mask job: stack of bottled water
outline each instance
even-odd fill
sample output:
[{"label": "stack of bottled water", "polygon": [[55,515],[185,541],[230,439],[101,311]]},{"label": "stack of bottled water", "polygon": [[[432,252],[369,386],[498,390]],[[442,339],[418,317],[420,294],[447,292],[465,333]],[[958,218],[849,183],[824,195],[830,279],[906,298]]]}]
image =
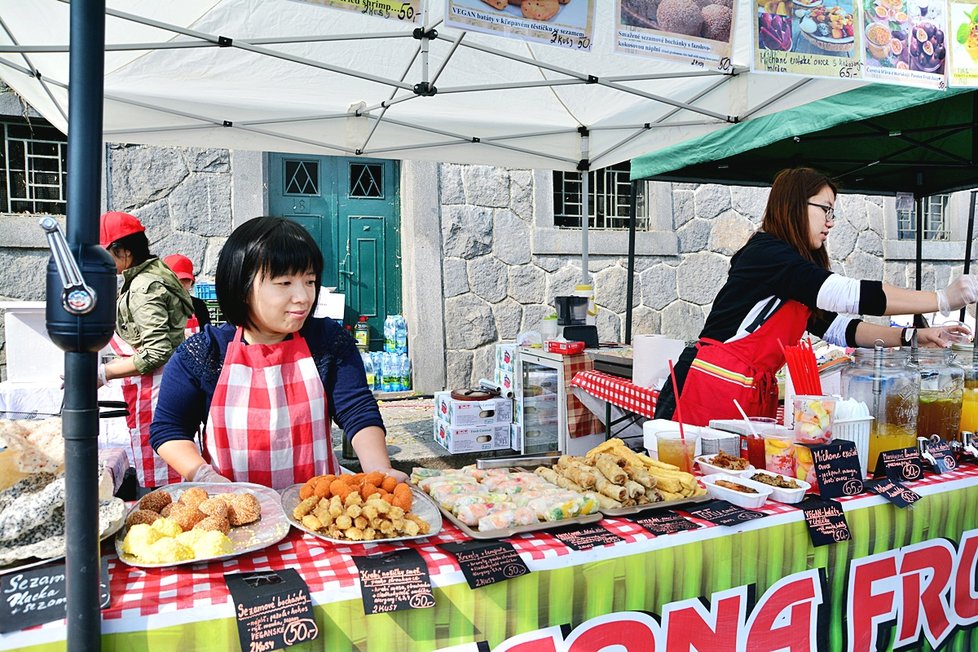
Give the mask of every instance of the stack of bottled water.
[{"label": "stack of bottled water", "polygon": [[[391,392],[411,390],[411,363],[407,353],[407,326],[406,321],[402,315],[390,315],[385,319],[384,326],[385,345],[383,352],[372,352],[365,354],[364,363],[366,368],[369,358],[374,380],[373,389],[377,391]],[[368,383],[370,378],[370,374],[368,370]]]}]

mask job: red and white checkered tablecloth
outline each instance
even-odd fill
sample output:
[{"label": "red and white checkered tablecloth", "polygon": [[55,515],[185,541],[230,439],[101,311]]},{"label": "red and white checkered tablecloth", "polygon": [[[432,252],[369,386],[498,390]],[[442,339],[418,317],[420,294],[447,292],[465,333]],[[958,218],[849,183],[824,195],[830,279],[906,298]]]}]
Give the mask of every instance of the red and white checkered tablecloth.
[{"label": "red and white checkered tablecloth", "polygon": [[[567,392],[567,417],[568,437],[573,438],[588,436],[602,431],[603,427],[594,414],[571,392]],[[596,373],[591,370],[593,366],[593,360],[590,356],[583,354],[563,356],[564,378],[566,382],[570,382],[581,373]]]},{"label": "red and white checkered tablecloth", "polygon": [[654,389],[636,385],[624,378],[593,370],[577,372],[571,380],[571,384],[600,399],[608,402],[630,412],[649,418],[654,418],[654,411],[659,392]]}]

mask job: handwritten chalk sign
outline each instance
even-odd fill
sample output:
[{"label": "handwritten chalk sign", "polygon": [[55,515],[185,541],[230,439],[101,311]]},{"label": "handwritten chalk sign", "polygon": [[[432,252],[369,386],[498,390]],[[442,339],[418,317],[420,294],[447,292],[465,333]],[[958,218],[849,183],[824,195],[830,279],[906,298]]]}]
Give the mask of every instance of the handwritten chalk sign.
[{"label": "handwritten chalk sign", "polygon": [[934,440],[927,440],[924,444],[926,452],[933,461],[931,465],[935,473],[941,474],[956,470],[958,465],[957,460],[951,447],[950,442],[938,439]]},{"label": "handwritten chalk sign", "polygon": [[367,615],[410,609],[420,609],[435,607],[428,570],[423,558],[415,549],[404,549],[385,554],[366,557],[352,557],[359,570],[364,610]]},{"label": "handwritten chalk sign", "polygon": [[[67,597],[66,592],[66,565],[64,561],[19,572],[13,571],[0,577],[0,633],[15,631],[61,619],[66,616]],[[100,603],[103,608],[107,606],[110,600],[107,558],[102,557],[101,561],[100,576]]]},{"label": "handwritten chalk sign", "polygon": [[818,492],[821,497],[829,499],[845,496],[857,495],[864,491],[861,468],[854,442],[845,440],[838,440],[828,444],[808,446],[811,451],[814,468],[818,484]]},{"label": "handwritten chalk sign", "polygon": [[914,481],[923,478],[923,466],[919,451],[916,446],[880,452],[875,472],[876,477],[887,477],[898,480]]},{"label": "handwritten chalk sign", "polygon": [[511,543],[504,541],[471,541],[469,542],[457,542],[442,544],[440,547],[454,555],[469,585],[473,589],[528,574],[530,571]]},{"label": "handwritten chalk sign", "polygon": [[622,538],[596,523],[591,525],[573,526],[551,531],[555,537],[571,549],[578,551],[588,550],[597,546],[613,544],[623,541]]},{"label": "handwritten chalk sign", "polygon": [[742,508],[723,500],[712,500],[686,510],[694,516],[718,525],[731,526],[757,519],[766,516],[764,513]]},{"label": "handwritten chalk sign", "polygon": [[837,501],[813,498],[809,498],[799,505],[804,513],[808,529],[813,546],[817,547],[850,540],[851,534],[842,507]]},{"label": "handwritten chalk sign", "polygon": [[661,536],[700,528],[701,526],[670,510],[660,510],[653,513],[640,516],[633,516],[626,518],[640,526],[649,532],[657,536]]},{"label": "handwritten chalk sign", "polygon": [[225,575],[225,581],[234,602],[237,625],[242,650],[253,652],[263,652],[282,648],[315,639],[320,634],[313,613],[311,597],[307,585],[294,569]]},{"label": "handwritten chalk sign", "polygon": [[921,496],[913,491],[898,480],[893,478],[885,478],[878,480],[874,480],[867,483],[868,487],[901,509],[909,506],[921,499]]}]

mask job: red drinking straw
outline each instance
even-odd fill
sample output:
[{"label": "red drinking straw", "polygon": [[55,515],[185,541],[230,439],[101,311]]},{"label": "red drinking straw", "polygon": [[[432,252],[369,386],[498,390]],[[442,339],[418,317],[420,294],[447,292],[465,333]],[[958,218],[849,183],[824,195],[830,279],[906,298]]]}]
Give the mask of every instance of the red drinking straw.
[{"label": "red drinking straw", "polygon": [[676,414],[678,421],[680,434],[684,449],[685,449],[685,440],[683,424],[683,420],[681,414],[678,385],[677,384],[673,363],[669,359],[669,367],[671,380],[675,397],[676,407]]}]

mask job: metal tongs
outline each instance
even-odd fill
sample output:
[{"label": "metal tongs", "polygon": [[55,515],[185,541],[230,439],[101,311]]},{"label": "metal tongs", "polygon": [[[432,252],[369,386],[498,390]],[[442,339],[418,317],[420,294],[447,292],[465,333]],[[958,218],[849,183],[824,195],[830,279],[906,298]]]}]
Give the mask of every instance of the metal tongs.
[{"label": "metal tongs", "polygon": [[62,305],[67,312],[73,315],[82,315],[87,314],[95,308],[97,301],[96,293],[90,286],[86,284],[57,221],[52,216],[45,216],[38,223],[45,232],[63,288],[62,297]]}]

